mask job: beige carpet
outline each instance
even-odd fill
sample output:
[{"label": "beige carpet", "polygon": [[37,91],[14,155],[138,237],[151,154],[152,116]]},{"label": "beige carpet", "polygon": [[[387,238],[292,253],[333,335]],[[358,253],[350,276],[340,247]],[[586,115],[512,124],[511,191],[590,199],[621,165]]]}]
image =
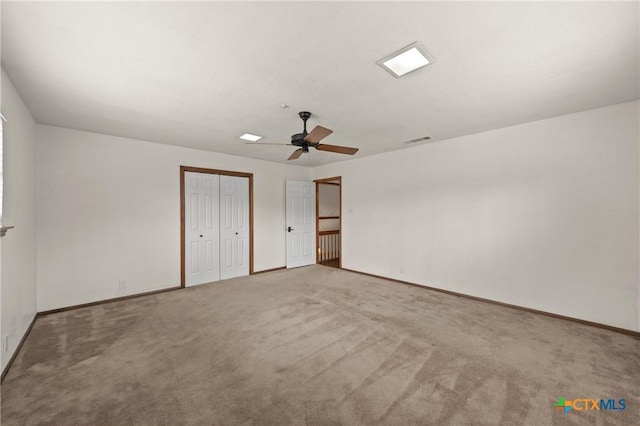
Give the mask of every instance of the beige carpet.
[{"label": "beige carpet", "polygon": [[[368,425],[563,424],[624,425],[639,424],[640,341],[629,336],[321,266],[279,271],[46,316],[39,318],[2,386],[2,425],[54,424],[59,425],[249,425]],[[558,411],[553,406],[558,398],[625,398],[625,411]]]}]

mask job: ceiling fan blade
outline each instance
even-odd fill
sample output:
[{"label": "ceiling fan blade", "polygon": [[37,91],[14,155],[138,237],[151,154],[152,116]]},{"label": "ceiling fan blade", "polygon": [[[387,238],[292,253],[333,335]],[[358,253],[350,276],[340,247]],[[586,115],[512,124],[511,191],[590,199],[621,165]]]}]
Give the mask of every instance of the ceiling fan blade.
[{"label": "ceiling fan blade", "polygon": [[321,126],[317,126],[303,139],[307,142],[312,143],[317,143],[326,137],[333,133],[333,131],[329,129],[325,128]]},{"label": "ceiling fan blade", "polygon": [[296,145],[281,143],[272,143],[254,142],[245,142],[244,144],[263,145],[269,145],[288,146],[294,146]]},{"label": "ceiling fan blade", "polygon": [[320,144],[316,146],[315,147],[315,148],[322,151],[326,151],[344,154],[353,155],[358,152],[359,149],[357,148],[346,147],[333,145],[324,144]]},{"label": "ceiling fan blade", "polygon": [[301,148],[293,152],[288,159],[289,160],[294,160],[299,158],[303,152],[303,149]]}]

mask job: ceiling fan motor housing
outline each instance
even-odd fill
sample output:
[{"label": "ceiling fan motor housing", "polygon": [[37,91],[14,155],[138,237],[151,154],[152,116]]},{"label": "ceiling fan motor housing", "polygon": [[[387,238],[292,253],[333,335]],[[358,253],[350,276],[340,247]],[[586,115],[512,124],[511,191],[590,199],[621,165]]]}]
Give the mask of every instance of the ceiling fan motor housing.
[{"label": "ceiling fan motor housing", "polygon": [[306,146],[309,144],[303,139],[306,137],[307,133],[305,131],[304,133],[300,133],[292,135],[291,139],[291,143],[292,145],[301,146]]}]

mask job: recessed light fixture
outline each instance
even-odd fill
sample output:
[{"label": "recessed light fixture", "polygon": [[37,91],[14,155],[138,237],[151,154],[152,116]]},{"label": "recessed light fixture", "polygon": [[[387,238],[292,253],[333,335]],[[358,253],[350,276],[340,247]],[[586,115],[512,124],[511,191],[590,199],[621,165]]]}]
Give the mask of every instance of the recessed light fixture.
[{"label": "recessed light fixture", "polygon": [[379,65],[395,77],[398,78],[432,63],[436,61],[435,60],[418,41],[409,45],[376,62]]},{"label": "recessed light fixture", "polygon": [[253,142],[255,142],[263,138],[260,136],[248,133],[246,133],[241,136],[238,138],[245,140]]}]

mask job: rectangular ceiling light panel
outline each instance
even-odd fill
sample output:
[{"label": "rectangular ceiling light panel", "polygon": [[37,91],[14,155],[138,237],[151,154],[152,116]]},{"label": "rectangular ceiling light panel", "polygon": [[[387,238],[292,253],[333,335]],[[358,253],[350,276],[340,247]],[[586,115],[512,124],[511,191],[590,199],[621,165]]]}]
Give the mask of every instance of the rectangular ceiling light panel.
[{"label": "rectangular ceiling light panel", "polygon": [[395,77],[398,78],[432,63],[435,61],[434,59],[419,42],[415,42],[407,46],[378,61],[376,63]]},{"label": "rectangular ceiling light panel", "polygon": [[245,140],[253,142],[255,142],[261,139],[262,139],[262,137],[257,135],[255,135],[248,133],[246,133],[241,136],[238,138]]}]

